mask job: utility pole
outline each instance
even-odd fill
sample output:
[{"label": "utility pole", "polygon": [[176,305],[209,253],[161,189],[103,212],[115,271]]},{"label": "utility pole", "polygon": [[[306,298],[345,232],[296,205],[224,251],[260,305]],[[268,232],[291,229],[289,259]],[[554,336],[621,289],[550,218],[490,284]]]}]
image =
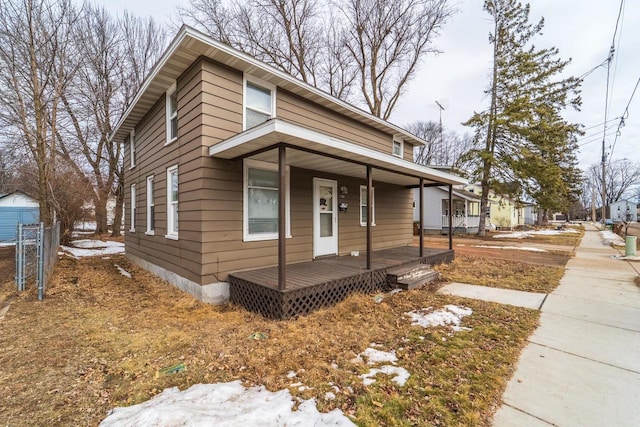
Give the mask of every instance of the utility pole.
[{"label": "utility pole", "polygon": [[609,83],[611,63],[615,52],[615,35],[614,37],[607,60],[607,79],[605,100],[604,123],[602,146],[602,229],[604,230],[606,226],[607,211],[606,194],[606,159],[605,142],[607,126],[606,124],[608,116]]}]

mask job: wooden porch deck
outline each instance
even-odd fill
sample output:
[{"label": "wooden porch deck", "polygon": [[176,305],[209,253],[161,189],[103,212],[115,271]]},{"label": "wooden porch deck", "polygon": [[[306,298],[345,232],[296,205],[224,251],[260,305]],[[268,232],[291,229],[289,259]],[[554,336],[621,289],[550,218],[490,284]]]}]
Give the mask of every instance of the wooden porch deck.
[{"label": "wooden porch deck", "polygon": [[287,265],[286,270],[286,290],[278,290],[278,267],[271,267],[233,273],[229,275],[230,293],[231,302],[270,318],[285,319],[307,314],[320,308],[333,305],[344,299],[350,294],[356,292],[368,293],[384,290],[387,286],[387,270],[394,267],[415,264],[436,264],[453,260],[455,253],[451,250],[424,248],[421,258],[418,247],[407,246],[373,251],[371,271],[365,268],[365,255],[361,253],[359,257],[347,256],[335,256],[317,259],[312,261]]}]

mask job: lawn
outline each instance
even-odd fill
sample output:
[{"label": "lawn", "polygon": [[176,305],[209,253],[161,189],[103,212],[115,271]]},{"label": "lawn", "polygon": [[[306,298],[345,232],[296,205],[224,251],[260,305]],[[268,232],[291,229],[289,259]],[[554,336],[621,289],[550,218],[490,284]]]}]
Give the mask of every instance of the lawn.
[{"label": "lawn", "polygon": [[[38,303],[33,289],[15,297],[5,318],[0,323],[0,417],[6,425],[97,425],[112,407],[144,402],[168,387],[242,380],[245,385],[263,385],[271,391],[289,388],[293,396],[315,400],[323,413],[338,407],[360,426],[401,425],[486,426],[500,402],[502,393],[514,369],[520,352],[539,321],[538,311],[435,294],[422,289],[385,296],[380,304],[370,295],[354,295],[334,307],[289,321],[270,321],[232,305],[212,306],[199,302],[134,265],[121,255],[106,259],[97,258],[76,260],[64,257],[58,264],[44,301]],[[385,375],[377,375],[375,383],[365,386],[360,376],[371,368],[353,359],[375,341],[381,350],[397,352],[398,364],[411,374],[405,386],[396,385]],[[472,329],[454,333],[446,327],[427,328],[412,326],[406,312],[430,306],[438,310],[448,303],[470,307],[474,313],[464,318],[461,325]],[[160,369],[183,363],[187,371],[169,375],[156,375]],[[0,295],[13,295],[10,279],[1,283]],[[119,274],[116,264],[132,274],[132,279]],[[463,265],[455,263],[448,271],[452,274]],[[249,339],[257,331],[264,340]],[[329,391],[335,392],[335,399],[326,398]],[[290,387],[293,382],[309,388]],[[295,379],[288,376],[290,370],[297,373]]]},{"label": "lawn", "polygon": [[558,286],[564,273],[564,268],[559,266],[537,265],[520,261],[508,261],[487,257],[471,256],[457,254],[455,260],[450,264],[436,266],[437,270],[441,272],[443,280],[447,282],[455,282],[492,287],[509,289],[532,292],[550,293]]}]

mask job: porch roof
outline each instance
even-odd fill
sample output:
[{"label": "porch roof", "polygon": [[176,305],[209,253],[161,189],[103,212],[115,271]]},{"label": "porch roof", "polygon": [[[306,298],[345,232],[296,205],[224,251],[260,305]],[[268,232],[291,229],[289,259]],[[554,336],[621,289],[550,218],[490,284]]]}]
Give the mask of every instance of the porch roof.
[{"label": "porch roof", "polygon": [[287,153],[287,164],[301,168],[366,179],[366,168],[357,165],[371,165],[374,169],[374,180],[376,181],[408,186],[416,185],[416,179],[424,178],[426,183],[455,184],[465,184],[466,180],[458,176],[430,168],[341,139],[280,119],[274,118],[262,124],[209,147],[209,156],[227,159],[235,159],[247,157],[276,163],[278,158],[276,147],[283,142],[289,149]]}]

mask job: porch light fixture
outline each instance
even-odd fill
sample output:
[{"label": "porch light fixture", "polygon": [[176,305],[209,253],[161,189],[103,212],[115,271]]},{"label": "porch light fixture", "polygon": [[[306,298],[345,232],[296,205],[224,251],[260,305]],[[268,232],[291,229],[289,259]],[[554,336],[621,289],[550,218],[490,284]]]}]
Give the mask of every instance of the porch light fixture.
[{"label": "porch light fixture", "polygon": [[343,185],[343,186],[340,187],[340,193],[343,195],[347,195],[348,193],[348,187]]}]

